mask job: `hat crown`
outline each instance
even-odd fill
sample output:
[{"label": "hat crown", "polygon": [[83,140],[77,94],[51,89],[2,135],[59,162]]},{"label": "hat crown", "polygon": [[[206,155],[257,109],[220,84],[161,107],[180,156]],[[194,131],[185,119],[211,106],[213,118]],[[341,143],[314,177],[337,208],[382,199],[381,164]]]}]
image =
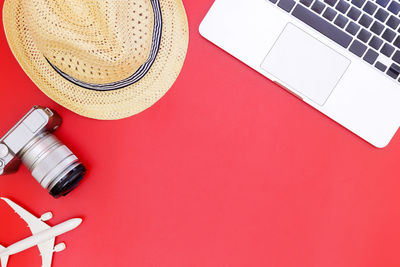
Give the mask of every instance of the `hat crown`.
[{"label": "hat crown", "polygon": [[151,49],[154,23],[154,16],[151,1],[145,0],[22,0],[26,22],[36,46],[51,63],[63,72],[72,77],[83,82],[101,84],[119,81],[128,77],[137,71],[146,61],[149,57]]}]

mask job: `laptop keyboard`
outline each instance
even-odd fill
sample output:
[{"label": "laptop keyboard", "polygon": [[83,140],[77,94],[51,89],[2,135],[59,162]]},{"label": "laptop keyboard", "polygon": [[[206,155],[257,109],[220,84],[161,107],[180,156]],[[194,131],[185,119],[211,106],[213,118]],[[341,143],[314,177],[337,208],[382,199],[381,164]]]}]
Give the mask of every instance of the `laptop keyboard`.
[{"label": "laptop keyboard", "polygon": [[390,78],[395,79],[400,83],[400,19],[398,15],[400,12],[400,2],[397,0],[267,0],[316,30],[357,56],[361,58],[368,64],[372,65],[378,70],[387,74]]}]

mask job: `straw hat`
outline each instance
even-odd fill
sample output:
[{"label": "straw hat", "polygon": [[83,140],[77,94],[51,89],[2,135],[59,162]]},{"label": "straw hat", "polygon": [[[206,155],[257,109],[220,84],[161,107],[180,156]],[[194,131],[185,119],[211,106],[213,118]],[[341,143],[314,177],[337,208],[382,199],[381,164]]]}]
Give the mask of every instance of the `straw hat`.
[{"label": "straw hat", "polygon": [[124,118],[139,113],[152,105],[161,98],[172,85],[181,70],[186,54],[188,43],[188,24],[184,8],[181,0],[6,0],[3,9],[3,18],[6,35],[12,51],[23,69],[42,91],[56,102],[77,113],[87,117],[107,120]]}]

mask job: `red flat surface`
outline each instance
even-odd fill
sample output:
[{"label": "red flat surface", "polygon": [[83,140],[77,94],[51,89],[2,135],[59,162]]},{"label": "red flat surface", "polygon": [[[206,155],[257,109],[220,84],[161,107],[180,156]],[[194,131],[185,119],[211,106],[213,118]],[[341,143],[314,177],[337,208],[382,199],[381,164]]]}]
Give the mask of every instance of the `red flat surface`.
[{"label": "red flat surface", "polygon": [[[10,52],[2,28],[0,35],[1,70],[0,75],[0,135],[4,134],[34,103],[57,109],[65,121],[56,135],[76,153],[89,169],[84,182],[66,198],[53,200],[23,167],[16,175],[0,177],[0,195],[9,197],[38,215],[49,210],[56,214],[50,225],[74,217],[84,217],[84,223],[77,229],[58,238],[58,242],[65,241],[68,249],[55,255],[54,266],[172,266],[230,266],[313,267],[400,266],[400,138],[399,133],[387,148],[378,150],[283,90],[202,38],[197,28],[213,0],[184,0],[190,23],[190,45],[183,71],[175,84],[164,98],[147,111],[128,119],[107,122],[88,119],[77,115],[59,106],[41,93],[23,72]],[[0,244],[7,246],[30,234],[24,224],[4,203],[0,203]],[[41,266],[39,252],[35,248],[10,258],[10,266]]]}]

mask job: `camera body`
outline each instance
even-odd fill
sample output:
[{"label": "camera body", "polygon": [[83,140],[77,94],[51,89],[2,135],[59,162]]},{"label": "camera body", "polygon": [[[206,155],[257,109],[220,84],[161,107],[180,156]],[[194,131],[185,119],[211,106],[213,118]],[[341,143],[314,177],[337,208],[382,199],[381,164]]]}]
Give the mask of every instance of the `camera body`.
[{"label": "camera body", "polygon": [[39,106],[34,106],[5,136],[0,139],[0,175],[10,174],[16,172],[22,162],[31,172],[33,177],[54,197],[64,196],[73,190],[78,184],[86,172],[85,168],[75,155],[52,134],[62,123],[62,119],[57,113],[50,109]]}]

